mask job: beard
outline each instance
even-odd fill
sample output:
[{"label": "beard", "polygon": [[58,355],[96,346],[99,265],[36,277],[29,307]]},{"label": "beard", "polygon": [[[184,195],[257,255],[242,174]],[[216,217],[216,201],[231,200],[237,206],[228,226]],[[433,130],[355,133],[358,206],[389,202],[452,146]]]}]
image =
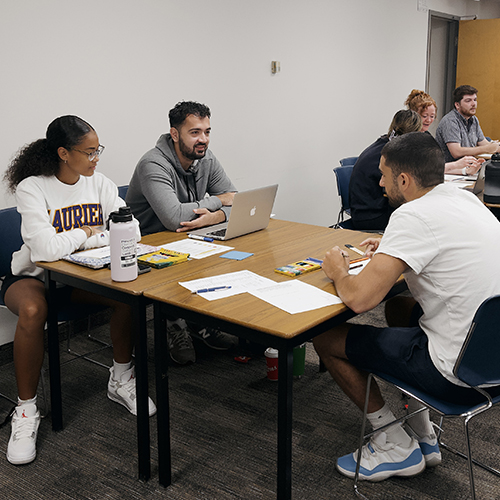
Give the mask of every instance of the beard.
[{"label": "beard", "polygon": [[[194,144],[193,148],[189,149],[185,142],[179,136],[179,148],[181,152],[184,157],[194,161],[195,160],[202,159],[206,154],[208,146],[207,144],[200,143]],[[202,153],[196,153],[196,148],[202,145],[206,146],[205,147]]]},{"label": "beard", "polygon": [[400,206],[406,202],[405,198],[404,197],[401,193],[397,192],[388,193],[386,192],[389,201],[389,205],[395,209],[399,208]]},{"label": "beard", "polygon": [[465,116],[469,118],[475,115],[476,113],[476,108],[470,109],[466,109],[462,107],[460,107],[460,110],[459,110],[462,115]]}]

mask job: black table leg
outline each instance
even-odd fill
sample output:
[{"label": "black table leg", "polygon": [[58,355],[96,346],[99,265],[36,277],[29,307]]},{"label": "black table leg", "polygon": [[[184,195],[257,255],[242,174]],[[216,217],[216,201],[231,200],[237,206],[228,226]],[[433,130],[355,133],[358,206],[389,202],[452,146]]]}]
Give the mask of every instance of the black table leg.
[{"label": "black table leg", "polygon": [[50,384],[51,411],[52,427],[53,431],[57,431],[62,430],[63,426],[62,406],[61,385],[60,359],[57,315],[56,292],[56,283],[52,280],[50,271],[45,270],[45,286],[48,305],[48,315],[47,319],[48,341]]},{"label": "black table leg", "polygon": [[291,500],[292,483],[291,479],[292,475],[292,401],[293,379],[293,347],[288,347],[279,349],[278,367],[278,462],[277,500]]},{"label": "black table leg", "polygon": [[154,302],[154,342],[157,404],[158,452],[159,484],[166,487],[171,484],[171,453],[170,430],[169,398],[168,375],[168,348],[166,334],[166,317],[162,311],[162,304]]},{"label": "black table leg", "polygon": [[136,390],[137,400],[137,429],[139,472],[139,479],[145,481],[149,479],[151,474],[150,459],[150,441],[148,391],[148,366],[146,312],[145,300],[141,297],[138,301],[137,307],[132,306],[133,312],[134,331],[136,332],[135,347]]}]

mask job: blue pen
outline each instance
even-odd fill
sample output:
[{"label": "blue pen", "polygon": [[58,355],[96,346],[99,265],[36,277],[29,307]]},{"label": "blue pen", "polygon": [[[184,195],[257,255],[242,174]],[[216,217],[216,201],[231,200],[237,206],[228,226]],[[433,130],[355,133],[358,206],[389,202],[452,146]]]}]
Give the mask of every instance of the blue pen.
[{"label": "blue pen", "polygon": [[216,287],[201,289],[192,292],[192,293],[199,294],[201,293],[212,292],[231,288],[231,286],[218,286],[220,287]]},{"label": "blue pen", "polygon": [[324,263],[323,262],[322,260],[310,257],[306,258],[305,260],[313,262],[320,264]]},{"label": "blue pen", "polygon": [[215,240],[212,238],[201,236],[190,234],[188,234],[188,237],[194,239],[208,242],[212,242]]}]

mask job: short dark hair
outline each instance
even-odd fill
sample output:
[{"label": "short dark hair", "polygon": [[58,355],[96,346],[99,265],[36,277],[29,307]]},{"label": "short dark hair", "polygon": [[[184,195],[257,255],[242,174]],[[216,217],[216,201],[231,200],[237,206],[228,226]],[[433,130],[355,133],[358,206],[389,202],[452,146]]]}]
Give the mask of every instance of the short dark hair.
[{"label": "short dark hair", "polygon": [[478,93],[478,91],[475,87],[468,85],[461,85],[454,90],[453,95],[453,101],[454,103],[458,103],[462,100],[465,95],[473,95]]},{"label": "short dark hair", "polygon": [[200,118],[211,117],[211,112],[207,105],[192,101],[183,101],[177,103],[174,108],[170,110],[169,115],[170,127],[176,128],[178,129],[183,124],[186,119],[188,115],[194,115]]},{"label": "short dark hair", "polygon": [[385,165],[391,169],[393,177],[396,178],[402,173],[408,173],[413,177],[421,188],[426,188],[434,186],[444,182],[444,174],[445,164],[444,155],[440,147],[434,138],[429,133],[416,132],[412,132],[395,138],[385,145],[381,153],[385,161]]}]

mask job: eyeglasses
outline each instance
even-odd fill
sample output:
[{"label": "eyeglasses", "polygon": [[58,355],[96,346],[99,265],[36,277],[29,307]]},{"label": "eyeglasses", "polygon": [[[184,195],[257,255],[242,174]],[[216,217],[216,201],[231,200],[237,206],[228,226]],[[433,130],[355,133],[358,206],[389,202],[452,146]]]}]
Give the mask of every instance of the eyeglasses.
[{"label": "eyeglasses", "polygon": [[89,161],[92,161],[100,157],[105,148],[105,146],[101,145],[99,145],[97,149],[97,150],[94,151],[89,153],[90,152],[83,151],[76,149],[72,148],[72,150],[79,152],[88,156]]}]

